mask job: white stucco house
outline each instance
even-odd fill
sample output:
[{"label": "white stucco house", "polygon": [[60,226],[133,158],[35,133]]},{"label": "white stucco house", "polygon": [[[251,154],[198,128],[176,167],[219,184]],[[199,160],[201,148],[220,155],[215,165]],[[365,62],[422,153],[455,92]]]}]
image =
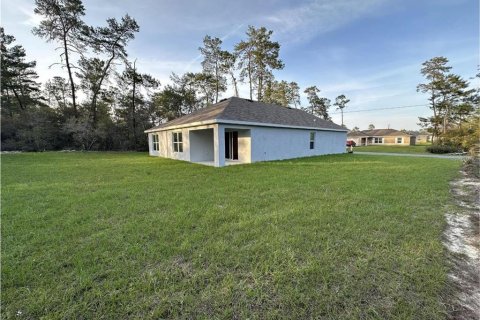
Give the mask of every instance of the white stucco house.
[{"label": "white stucco house", "polygon": [[150,155],[187,161],[220,167],[233,164],[294,158],[328,154],[344,153],[347,134],[347,130],[333,122],[321,119],[302,110],[254,101],[240,98],[232,97],[205,108],[147,130]]}]

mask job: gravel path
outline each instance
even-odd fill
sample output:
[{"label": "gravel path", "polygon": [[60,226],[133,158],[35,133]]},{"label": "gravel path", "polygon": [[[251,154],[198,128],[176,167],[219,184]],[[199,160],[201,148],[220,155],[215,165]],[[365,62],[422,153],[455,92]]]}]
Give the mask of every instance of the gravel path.
[{"label": "gravel path", "polygon": [[445,216],[447,224],[444,234],[444,244],[448,250],[451,265],[451,269],[448,276],[453,286],[455,294],[449,314],[449,318],[465,320],[470,319],[480,319],[480,202],[480,179],[474,175],[470,174],[464,168],[461,172],[461,176],[450,184],[452,194],[455,205],[449,209]]}]

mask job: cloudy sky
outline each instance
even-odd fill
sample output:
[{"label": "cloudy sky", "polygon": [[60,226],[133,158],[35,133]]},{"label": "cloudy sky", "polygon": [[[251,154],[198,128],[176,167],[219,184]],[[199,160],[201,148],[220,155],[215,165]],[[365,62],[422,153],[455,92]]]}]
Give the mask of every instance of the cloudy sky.
[{"label": "cloudy sky", "polygon": [[[345,114],[345,124],[351,128],[355,126],[365,129],[371,122],[378,128],[417,129],[418,116],[430,115],[430,111],[426,105],[426,97],[416,91],[416,85],[422,81],[420,73],[421,63],[435,56],[443,55],[449,59],[454,72],[466,78],[474,77],[479,63],[479,0],[315,0],[305,1],[283,0],[207,0],[84,0],[86,11],[85,21],[92,25],[103,25],[108,17],[120,17],[127,13],[137,20],[141,30],[128,49],[131,59],[137,59],[140,71],[154,75],[164,84],[168,83],[169,73],[201,70],[198,48],[206,34],[224,39],[224,48],[229,50],[244,37],[248,25],[265,26],[274,31],[273,38],[281,44],[281,58],[285,64],[285,69],[274,73],[277,79],[298,82],[301,88],[316,84],[322,91],[321,95],[333,99],[343,93],[351,100]],[[1,23],[7,33],[14,35],[25,48],[30,59],[37,60],[37,70],[42,81],[56,75],[66,76],[65,70],[49,66],[58,60],[55,45],[34,37],[30,31],[40,20],[33,14],[34,0],[2,0]],[[334,122],[340,123],[340,115],[331,109]],[[244,85],[240,96],[247,97],[248,93]],[[372,111],[365,110],[399,107],[411,107]],[[306,106],[306,99],[302,96],[302,104]],[[232,95],[230,90],[224,97]]]}]

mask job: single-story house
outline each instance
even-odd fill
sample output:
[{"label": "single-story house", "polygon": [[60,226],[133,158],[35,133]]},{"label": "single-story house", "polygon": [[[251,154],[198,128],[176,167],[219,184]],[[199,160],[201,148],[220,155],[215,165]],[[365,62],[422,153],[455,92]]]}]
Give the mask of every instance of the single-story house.
[{"label": "single-story house", "polygon": [[347,139],[355,142],[357,146],[376,145],[415,145],[416,141],[415,136],[404,132],[393,129],[372,129],[374,130],[353,131],[348,133]]},{"label": "single-story house", "polygon": [[254,101],[240,98],[232,97],[192,113],[162,124],[147,130],[150,155],[193,162],[220,167],[231,164],[294,158],[327,154],[346,153],[345,147],[347,130],[333,122],[321,119],[302,110]]}]

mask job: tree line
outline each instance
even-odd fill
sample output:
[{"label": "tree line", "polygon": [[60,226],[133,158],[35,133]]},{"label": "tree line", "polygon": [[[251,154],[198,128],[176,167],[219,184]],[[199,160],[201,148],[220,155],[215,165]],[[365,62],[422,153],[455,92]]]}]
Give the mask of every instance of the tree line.
[{"label": "tree line", "polygon": [[[432,58],[422,64],[421,73],[427,81],[418,85],[416,90],[428,95],[429,106],[432,111],[432,115],[428,117],[419,117],[419,125],[425,129],[432,135],[434,143],[443,146],[447,146],[457,149],[470,150],[478,153],[480,146],[480,88],[471,88],[469,82],[458,75],[451,72],[452,67],[449,64],[449,60],[445,57],[440,56]],[[480,79],[480,72],[475,77]]]},{"label": "tree line", "polygon": [[[217,37],[205,36],[199,49],[202,56],[202,71],[170,75],[171,83],[163,86],[151,75],[138,70],[136,60],[128,55],[127,47],[140,30],[137,21],[128,14],[122,17],[107,19],[102,26],[89,26],[84,22],[85,8],[81,0],[36,0],[34,12],[41,17],[41,21],[32,31],[34,35],[56,45],[58,60],[54,65],[59,66],[63,73],[55,76],[42,84],[38,80],[35,61],[29,61],[24,48],[1,28],[1,88],[2,116],[1,141],[2,150],[19,150],[34,151],[68,149],[97,150],[146,150],[147,144],[143,131],[162,122],[168,121],[218,102],[230,86],[235,96],[239,96],[239,84],[247,85],[250,99],[303,109],[325,119],[330,119],[328,111],[331,106],[330,100],[319,96],[320,91],[315,85],[304,89],[309,105],[303,108],[300,103],[300,87],[295,81],[275,80],[274,71],[284,69],[284,64],[280,58],[280,44],[272,39],[273,31],[260,27],[249,26],[246,32],[246,38],[240,41],[229,51],[222,48],[222,40]],[[343,95],[338,97],[333,105],[343,111],[349,100]]]},{"label": "tree line", "polygon": [[[206,35],[199,50],[202,57],[200,72],[172,73],[170,83],[163,86],[151,75],[138,70],[136,59],[128,55],[128,46],[141,29],[136,20],[128,15],[108,19],[100,26],[89,26],[84,22],[85,8],[81,0],[36,0],[34,12],[42,18],[39,24],[32,30],[33,34],[56,45],[57,65],[63,73],[55,76],[44,83],[40,83],[35,68],[37,63],[28,59],[24,48],[15,42],[15,38],[0,28],[1,48],[1,150],[21,150],[34,151],[68,149],[97,150],[147,150],[147,143],[143,131],[162,122],[168,121],[218,102],[229,89],[239,97],[239,85],[247,86],[250,99],[302,109],[324,119],[330,120],[329,110],[333,107],[341,111],[343,124],[343,112],[349,101],[345,95],[338,96],[333,101],[320,95],[320,89],[314,85],[301,90],[297,82],[276,79],[273,73],[285,67],[280,57],[280,44],[272,39],[273,31],[260,27],[249,26],[243,39],[226,51],[220,38]],[[462,145],[465,149],[478,137],[473,133],[478,127],[478,90],[470,89],[467,81],[452,73],[446,57],[436,57],[423,64],[422,73],[428,81],[418,86],[418,91],[428,93],[433,116],[420,119],[420,124],[432,134],[438,143]],[[309,105],[301,106],[301,93],[305,95]]]}]

